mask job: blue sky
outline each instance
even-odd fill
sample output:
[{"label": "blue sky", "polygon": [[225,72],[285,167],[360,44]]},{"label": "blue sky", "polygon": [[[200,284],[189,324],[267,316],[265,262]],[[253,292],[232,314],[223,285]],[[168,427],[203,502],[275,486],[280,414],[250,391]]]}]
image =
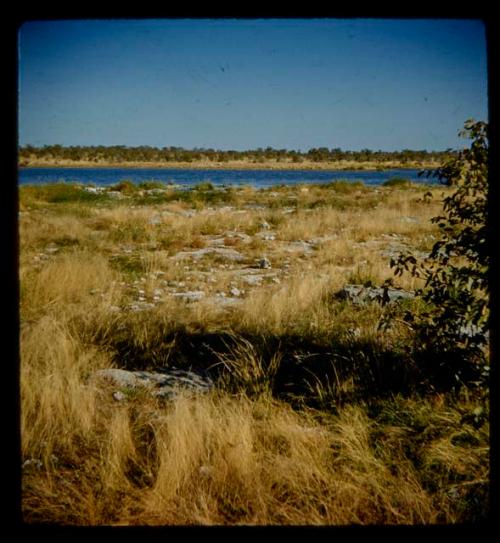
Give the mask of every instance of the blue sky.
[{"label": "blue sky", "polygon": [[466,119],[488,120],[486,37],[482,22],[474,20],[318,19],[245,19],[123,20],[27,21],[19,32],[19,145],[137,145],[194,147],[243,150],[266,146],[306,151],[313,147],[384,150],[418,149],[441,150],[465,146],[457,134]]}]

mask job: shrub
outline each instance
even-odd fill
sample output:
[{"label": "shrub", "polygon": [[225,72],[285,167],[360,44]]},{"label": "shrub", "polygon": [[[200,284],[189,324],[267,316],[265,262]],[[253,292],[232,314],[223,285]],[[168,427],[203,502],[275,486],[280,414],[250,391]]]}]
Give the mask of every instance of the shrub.
[{"label": "shrub", "polygon": [[164,182],[156,181],[147,181],[139,183],[138,188],[139,189],[145,190],[158,189],[165,189],[166,187],[165,183]]},{"label": "shrub", "polygon": [[446,184],[456,187],[455,191],[443,201],[443,216],[434,217],[431,221],[438,225],[442,236],[434,245],[429,256],[424,260],[418,261],[412,254],[403,254],[390,262],[397,276],[408,270],[413,276],[425,279],[425,286],[416,293],[427,305],[427,309],[417,315],[407,314],[405,319],[415,331],[420,348],[424,351],[443,354],[440,365],[448,365],[447,369],[458,380],[477,378],[480,370],[485,375],[488,371],[486,347],[488,343],[489,303],[488,267],[489,263],[486,216],[487,201],[488,141],[486,122],[465,122],[465,129],[461,134],[473,139],[470,148],[462,150],[442,167],[430,173]]},{"label": "shrub", "polygon": [[113,186],[112,185],[112,190],[121,192],[122,193],[131,193],[136,191],[137,187],[132,181],[128,180],[123,180],[117,184]]},{"label": "shrub", "polygon": [[209,181],[205,181],[197,184],[193,187],[193,190],[202,191],[211,191],[215,189],[214,185]]}]

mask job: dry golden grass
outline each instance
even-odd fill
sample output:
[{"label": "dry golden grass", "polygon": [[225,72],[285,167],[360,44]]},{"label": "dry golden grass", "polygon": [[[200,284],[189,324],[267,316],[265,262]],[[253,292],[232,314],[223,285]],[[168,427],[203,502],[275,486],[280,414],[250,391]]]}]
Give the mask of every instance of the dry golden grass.
[{"label": "dry golden grass", "polygon": [[[99,443],[89,443],[85,451],[86,455],[77,462],[76,476],[49,463],[40,474],[25,474],[27,492],[25,511],[27,518],[43,518],[47,521],[74,524],[231,525],[287,524],[294,525],[423,524],[459,521],[459,515],[453,511],[451,500],[440,494],[437,508],[436,496],[423,488],[420,475],[413,464],[397,449],[374,450],[372,439],[381,426],[369,418],[362,407],[347,407],[336,417],[320,422],[314,412],[296,412],[287,405],[264,396],[258,399],[222,394],[195,396],[180,394],[174,402],[159,410],[146,405],[134,415],[131,409],[116,406],[108,414],[105,426],[93,430],[99,437]],[[442,454],[450,458],[450,446]]]},{"label": "dry golden grass", "polygon": [[105,308],[114,303],[118,295],[116,287],[118,276],[110,267],[108,261],[102,255],[84,252],[74,252],[66,254],[56,255],[39,270],[21,270],[21,313],[24,319],[29,320],[45,314],[51,314],[59,316],[73,312],[84,314],[90,311],[96,314],[101,313]]},{"label": "dry golden grass", "polygon": [[[396,330],[382,338],[376,326],[382,310],[378,305],[357,309],[335,301],[333,294],[349,281],[380,283],[393,275],[381,251],[392,241],[383,235],[396,234],[410,247],[421,246],[436,229],[427,220],[439,211],[437,196],[426,205],[418,189],[344,192],[341,207],[331,190],[311,187],[307,191],[288,189],[261,192],[246,188],[237,192],[231,205],[191,206],[184,201],[132,206],[134,200],[103,205],[25,201],[20,223],[21,335],[21,430],[23,463],[23,513],[26,521],[79,525],[174,524],[284,525],[417,524],[457,522],[468,518],[467,506],[488,478],[487,427],[464,429],[460,417],[475,407],[472,400],[385,400],[376,414],[367,403],[343,406],[330,396],[355,389],[354,376],[347,376],[331,390],[318,381],[313,396],[335,409],[292,408],[289,403],[272,397],[272,380],[284,363],[279,349],[267,359],[247,337],[312,339],[322,346],[356,328],[358,342],[377,346],[404,343],[404,332]],[[183,392],[167,403],[135,392],[119,403],[89,378],[98,368],[121,367],[138,353],[150,361],[176,365],[178,330],[191,340],[211,334],[234,338],[236,344],[217,358],[225,369],[223,386],[203,396]],[[215,236],[246,257],[241,264],[210,258],[174,260],[176,252],[209,246]],[[236,286],[245,292],[230,310],[216,303],[215,294]],[[325,241],[306,254],[287,252],[287,243],[326,236]],[[207,293],[200,302],[186,303],[170,294],[200,289]],[[151,301],[160,288],[163,297],[145,311],[131,311],[139,296]],[[242,284],[241,274],[272,273],[256,286]],[[248,264],[266,253],[274,264],[272,270],[259,270]],[[398,282],[404,288],[415,288],[416,280],[405,278]],[[254,235],[271,231],[277,239],[266,241]],[[234,232],[253,236],[251,244],[234,237]],[[292,206],[295,212],[284,214],[282,206]],[[419,221],[400,220],[410,216]]]}]

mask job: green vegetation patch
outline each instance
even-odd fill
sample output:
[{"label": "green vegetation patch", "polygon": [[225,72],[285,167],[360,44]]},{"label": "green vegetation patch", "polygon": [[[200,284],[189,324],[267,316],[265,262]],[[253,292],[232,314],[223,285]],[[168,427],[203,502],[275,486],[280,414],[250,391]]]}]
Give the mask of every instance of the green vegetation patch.
[{"label": "green vegetation patch", "polygon": [[115,269],[130,276],[131,278],[135,278],[142,275],[146,272],[146,267],[144,261],[137,255],[119,255],[111,257],[110,262],[111,266]]},{"label": "green vegetation patch", "polygon": [[167,189],[167,185],[163,182],[150,180],[152,181],[147,181],[139,183],[138,185],[138,189],[142,190],[163,189]]},{"label": "green vegetation patch", "polygon": [[412,185],[411,181],[407,179],[399,177],[392,177],[383,183],[382,185],[388,187],[396,187],[398,188],[411,187]]},{"label": "green vegetation patch", "polygon": [[65,183],[53,183],[42,185],[27,185],[20,187],[20,198],[23,203],[32,204],[37,202],[56,203],[66,203],[70,202],[91,203],[103,201],[109,198],[105,193],[101,194],[89,192],[84,190],[75,184]]}]

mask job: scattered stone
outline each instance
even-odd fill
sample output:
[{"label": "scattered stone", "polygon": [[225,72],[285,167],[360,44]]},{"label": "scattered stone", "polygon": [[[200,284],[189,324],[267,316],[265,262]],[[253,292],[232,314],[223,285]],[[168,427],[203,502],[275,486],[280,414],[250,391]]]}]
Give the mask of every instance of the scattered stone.
[{"label": "scattered stone", "polygon": [[308,243],[314,245],[320,245],[327,242],[337,240],[338,238],[338,234],[334,234],[332,235],[323,236],[315,238],[309,240]]},{"label": "scattered stone", "polygon": [[394,244],[389,244],[387,248],[381,251],[380,250],[380,255],[385,257],[388,258],[395,258],[401,253],[409,249],[408,248],[405,244],[397,243],[392,243]]},{"label": "scattered stone", "polygon": [[286,251],[290,253],[293,252],[298,252],[309,253],[313,251],[312,244],[308,242],[301,240],[299,241],[289,242],[285,248]]},{"label": "scattered stone", "polygon": [[149,224],[155,226],[162,224],[162,220],[161,217],[156,216],[149,218]]},{"label": "scattered stone", "polygon": [[181,281],[176,281],[170,280],[172,281],[167,281],[167,286],[175,288],[180,288],[185,286],[185,283]]},{"label": "scattered stone", "polygon": [[83,185],[82,190],[89,193],[98,194],[105,192],[105,187],[96,187],[88,186],[84,186]]},{"label": "scattered stone", "polygon": [[269,269],[272,267],[271,263],[268,258],[264,257],[258,261],[258,267],[261,269]]},{"label": "scattered stone", "polygon": [[385,242],[378,240],[368,240],[366,241],[356,242],[352,245],[356,248],[366,248],[364,247],[372,248],[376,248],[383,244]]},{"label": "scattered stone", "polygon": [[370,287],[362,285],[347,284],[335,295],[340,299],[346,300],[357,305],[362,305],[373,302],[386,303],[390,303],[405,299],[410,299],[414,298],[414,293],[392,288],[385,289],[382,287]]},{"label": "scattered stone", "polygon": [[225,238],[223,237],[215,237],[217,238],[212,238],[206,241],[207,245],[214,247],[214,246],[221,247],[225,246]]},{"label": "scattered stone", "polygon": [[258,286],[262,283],[263,277],[259,275],[243,275],[245,276],[241,276],[241,280],[251,286]]},{"label": "scattered stone", "polygon": [[176,293],[172,294],[173,297],[180,298],[184,299],[184,300],[189,302],[198,301],[205,296],[205,292],[201,291],[187,291],[189,292]]},{"label": "scattered stone", "polygon": [[141,300],[136,303],[133,303],[128,306],[129,310],[135,312],[145,311],[149,309],[154,309],[155,307],[154,303],[149,303]]},{"label": "scattered stone", "polygon": [[247,244],[252,242],[252,237],[247,234],[238,232],[228,232],[226,235],[229,237],[235,237],[239,239],[242,243]]},{"label": "scattered stone", "polygon": [[245,257],[239,252],[233,249],[224,247],[208,247],[193,251],[182,251],[170,258],[177,259],[175,260],[186,258],[192,258],[197,260],[209,255],[214,255],[218,257],[232,261],[238,262],[244,260]]},{"label": "scattered stone", "polygon": [[235,297],[238,297],[242,295],[242,293],[238,288],[234,287],[230,289],[230,294]]},{"label": "scattered stone", "polygon": [[252,237],[246,234],[232,231],[227,231],[223,236],[209,237],[205,241],[209,246],[224,247],[227,239],[236,239],[245,244],[251,243]]},{"label": "scattered stone", "polygon": [[217,304],[218,306],[227,307],[229,308],[242,303],[242,299],[241,298],[229,297],[225,295],[224,296],[218,295],[216,295],[213,299],[212,297],[213,302]]},{"label": "scattered stone", "polygon": [[38,469],[42,469],[43,465],[42,461],[33,458],[29,458],[22,464],[22,468],[25,469],[32,466]]},{"label": "scattered stone", "polygon": [[260,227],[263,229],[268,230],[271,228],[268,222],[267,224],[267,221],[263,221],[260,223]]},{"label": "scattered stone", "polygon": [[109,196],[112,198],[118,199],[122,199],[126,197],[120,192],[118,191],[108,191],[107,194]]},{"label": "scattered stone", "polygon": [[402,239],[403,236],[400,235],[395,233],[392,233],[388,234],[383,234],[380,236],[386,239],[393,239],[398,240]]},{"label": "scattered stone", "polygon": [[144,194],[149,195],[159,195],[163,194],[167,192],[167,190],[159,188],[151,188],[153,189],[148,189],[144,190]]}]

